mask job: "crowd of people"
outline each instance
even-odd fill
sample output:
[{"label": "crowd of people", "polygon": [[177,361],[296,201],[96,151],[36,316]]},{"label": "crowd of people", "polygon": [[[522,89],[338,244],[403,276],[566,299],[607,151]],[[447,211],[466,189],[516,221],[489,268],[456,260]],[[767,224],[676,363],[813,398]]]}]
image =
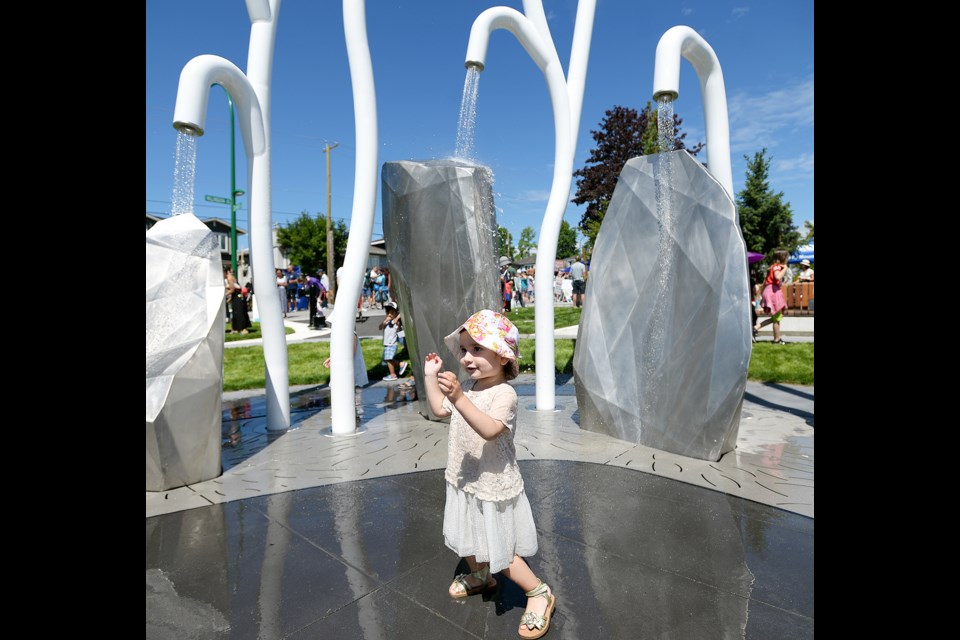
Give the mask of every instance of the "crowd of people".
[{"label": "crowd of people", "polygon": [[[534,267],[515,269],[511,267],[508,259],[502,258],[500,266],[500,287],[503,313],[508,313],[519,308],[523,308],[535,301],[535,271]],[[582,307],[585,297],[587,274],[587,267],[578,257],[568,268],[554,270],[553,290],[554,302],[571,303],[578,307]]]},{"label": "crowd of people", "polygon": [[[306,308],[309,312],[309,325],[312,330],[326,327],[326,319],[323,309],[329,308],[330,279],[323,269],[307,274],[291,264],[284,269],[276,269],[276,285],[284,319],[292,312]],[[503,312],[525,307],[535,301],[536,291],[535,271],[534,267],[513,269],[508,259],[503,258],[499,278]],[[375,265],[365,271],[360,295],[357,301],[357,321],[367,320],[364,311],[389,309],[389,303],[397,304],[390,268],[382,265]],[[224,284],[227,303],[227,317],[231,322],[231,330],[247,334],[251,326],[249,314],[252,310],[253,284],[240,287],[229,268],[224,270]],[[557,302],[571,302],[580,308],[584,299],[587,267],[578,258],[569,268],[555,271],[554,295]],[[342,266],[337,273],[338,279],[342,274]]]}]

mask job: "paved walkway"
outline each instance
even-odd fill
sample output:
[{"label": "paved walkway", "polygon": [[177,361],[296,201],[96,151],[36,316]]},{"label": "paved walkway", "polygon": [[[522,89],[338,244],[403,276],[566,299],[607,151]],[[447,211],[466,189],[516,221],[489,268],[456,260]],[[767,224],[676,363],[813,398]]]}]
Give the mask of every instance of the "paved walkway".
[{"label": "paved walkway", "polygon": [[[331,331],[329,327],[317,330],[308,328],[309,312],[304,310],[289,313],[283,324],[294,331],[286,336],[287,344],[313,340],[329,340]],[[814,316],[786,316],[781,324],[782,335],[789,342],[814,342]],[[364,315],[368,318],[365,322],[357,323],[357,331],[361,338],[381,335],[377,327],[385,314],[381,309],[364,309]],[[577,337],[578,325],[555,329],[555,338],[573,339]],[[262,344],[262,339],[255,338],[247,340],[238,340],[225,343],[227,348],[232,348]],[[773,336],[771,324],[760,330],[758,342],[771,341]],[[325,310],[327,316],[333,319],[334,305]],[[558,303],[556,307],[571,307],[570,303]],[[534,337],[532,333],[521,337]]]}]

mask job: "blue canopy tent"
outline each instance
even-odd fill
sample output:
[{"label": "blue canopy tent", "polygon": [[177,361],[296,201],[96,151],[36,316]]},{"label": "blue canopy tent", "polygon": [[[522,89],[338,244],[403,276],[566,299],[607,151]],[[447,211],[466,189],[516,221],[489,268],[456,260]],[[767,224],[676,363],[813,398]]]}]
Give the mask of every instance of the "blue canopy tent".
[{"label": "blue canopy tent", "polygon": [[812,264],[814,261],[814,242],[809,242],[811,243],[798,247],[797,251],[790,256],[788,260],[788,264],[794,264],[799,263],[804,259],[809,260]]}]

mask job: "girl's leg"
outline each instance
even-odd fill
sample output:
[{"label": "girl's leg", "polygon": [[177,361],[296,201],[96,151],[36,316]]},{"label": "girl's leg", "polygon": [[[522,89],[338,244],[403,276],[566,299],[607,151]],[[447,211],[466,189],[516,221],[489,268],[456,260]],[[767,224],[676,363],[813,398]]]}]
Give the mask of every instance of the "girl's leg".
[{"label": "girl's leg", "polygon": [[[478,563],[473,555],[463,559],[467,562],[471,574],[486,568],[489,566],[489,562]],[[483,580],[473,575],[468,575],[463,578],[466,582],[469,588],[479,587],[483,584]],[[456,581],[450,584],[449,592],[449,596],[456,597],[460,594],[462,597],[462,591]],[[487,573],[487,578],[488,584],[491,580],[491,576]]]},{"label": "girl's leg", "polygon": [[[521,557],[515,555],[513,560],[507,568],[503,570],[503,574],[515,583],[526,592],[531,590],[537,587],[540,581],[527,564]],[[542,613],[544,607],[537,612]]]},{"label": "girl's leg", "polygon": [[[515,555],[513,560],[507,569],[503,569],[503,574],[519,586],[524,592],[528,592],[538,587],[541,582],[522,558]],[[526,611],[532,611],[543,617],[549,605],[547,598],[539,596],[528,597],[528,600]],[[552,595],[552,590],[548,587],[548,594]],[[521,629],[526,629],[526,626],[522,626]]]},{"label": "girl's leg", "polygon": [[759,329],[765,326],[774,322],[773,317],[771,316],[762,321],[755,325],[757,329]]},{"label": "girl's leg", "polygon": [[395,361],[391,359],[386,361],[387,363],[388,368],[389,372],[389,376],[395,376],[395,370],[394,363]]},{"label": "girl's leg", "polygon": [[773,325],[774,342],[778,342],[781,340],[780,327],[780,322],[774,322]]}]

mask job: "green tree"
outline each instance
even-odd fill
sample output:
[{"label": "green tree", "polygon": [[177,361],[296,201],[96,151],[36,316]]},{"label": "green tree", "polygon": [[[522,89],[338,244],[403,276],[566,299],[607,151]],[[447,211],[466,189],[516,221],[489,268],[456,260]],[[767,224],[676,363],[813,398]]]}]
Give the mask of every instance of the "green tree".
[{"label": "green tree", "polygon": [[808,220],[804,222],[804,226],[806,230],[806,233],[804,238],[804,242],[807,243],[814,241],[814,223]]},{"label": "green tree", "polygon": [[506,228],[498,225],[498,244],[499,256],[505,256],[509,258],[513,261],[514,251],[512,244],[512,236]]},{"label": "green tree", "polygon": [[566,220],[562,220],[559,234],[556,254],[557,258],[567,258],[578,254],[577,245],[577,232]]},{"label": "green tree", "polygon": [[[312,216],[304,210],[297,219],[278,229],[278,243],[281,250],[292,264],[299,265],[304,274],[314,273],[320,269],[326,269],[327,258],[326,237],[326,220],[324,216]],[[332,220],[334,243],[334,268],[343,264],[349,234],[344,220]]]},{"label": "green tree", "polygon": [[752,161],[748,156],[744,156],[747,163],[745,187],[737,194],[737,204],[741,228],[748,250],[765,254],[770,258],[776,249],[782,247],[793,253],[801,243],[801,234],[793,224],[791,206],[783,201],[783,192],[773,192],[769,183],[769,170],[772,159],[766,158],[767,149],[763,148],[760,152],[755,153]]},{"label": "green tree", "polygon": [[[580,220],[580,229],[588,239],[588,244],[592,246],[612,196],[622,168],[629,159],[658,152],[657,138],[658,134],[657,112],[648,101],[640,113],[634,109],[617,105],[606,111],[599,130],[590,132],[597,146],[592,149],[584,167],[575,171],[577,190],[573,203],[588,205]],[[685,149],[696,156],[705,145],[701,142],[690,148],[686,147],[684,140],[688,134],[681,132],[682,119],[674,114],[674,131],[673,150]]]},{"label": "green tree", "polygon": [[520,238],[517,244],[516,258],[519,260],[527,257],[532,254],[532,249],[536,247],[535,237],[536,233],[534,229],[528,226],[522,229]]}]

